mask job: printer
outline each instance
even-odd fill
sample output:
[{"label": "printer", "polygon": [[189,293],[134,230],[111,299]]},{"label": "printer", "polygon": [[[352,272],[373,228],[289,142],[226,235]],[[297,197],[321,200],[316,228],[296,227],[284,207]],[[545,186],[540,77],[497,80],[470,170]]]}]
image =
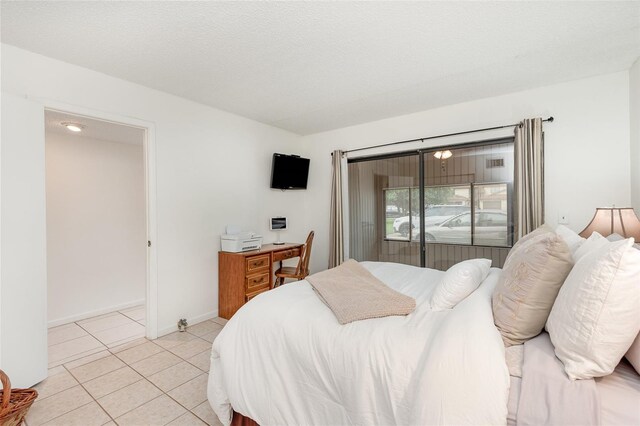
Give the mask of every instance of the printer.
[{"label": "printer", "polygon": [[240,252],[260,249],[262,245],[262,236],[252,232],[239,232],[236,228],[227,227],[227,234],[221,235],[221,250],[228,252]]}]

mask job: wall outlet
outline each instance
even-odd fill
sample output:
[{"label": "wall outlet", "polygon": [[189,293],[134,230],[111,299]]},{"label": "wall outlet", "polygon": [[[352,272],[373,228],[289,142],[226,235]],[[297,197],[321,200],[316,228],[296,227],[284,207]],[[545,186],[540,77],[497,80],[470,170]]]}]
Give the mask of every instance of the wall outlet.
[{"label": "wall outlet", "polygon": [[568,213],[564,212],[565,213],[559,213],[558,218],[558,223],[561,224],[565,225],[569,224],[569,218]]}]

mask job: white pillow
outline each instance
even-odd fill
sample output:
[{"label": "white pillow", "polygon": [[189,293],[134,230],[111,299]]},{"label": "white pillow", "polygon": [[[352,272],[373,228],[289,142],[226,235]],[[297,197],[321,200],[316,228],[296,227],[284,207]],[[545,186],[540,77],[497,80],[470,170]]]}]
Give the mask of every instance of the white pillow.
[{"label": "white pillow", "polygon": [[[625,239],[626,238],[620,235],[621,234],[614,233],[606,237],[607,240],[611,242],[613,242]],[[637,250],[640,250],[640,244],[637,243],[632,246]],[[640,356],[640,351],[639,354]]]},{"label": "white pillow", "polygon": [[583,238],[574,231],[567,227],[563,225],[558,225],[555,230],[556,234],[560,236],[565,242],[569,248],[571,252],[575,262],[576,261],[575,254],[577,250],[581,247],[586,240],[587,239]]},{"label": "white pillow", "polygon": [[610,235],[605,238],[610,242],[614,242],[626,239],[621,235],[616,233],[614,233]]},{"label": "white pillow", "polygon": [[603,376],[610,374],[630,347],[640,329],[640,283],[640,252],[632,248],[633,238],[612,243],[584,255],[575,265],[560,290],[549,316],[546,326],[555,349],[555,354],[563,363],[567,374],[572,379],[584,379]]},{"label": "white pillow", "polygon": [[456,264],[449,268],[438,285],[435,289],[431,296],[431,310],[437,311],[451,309],[473,292],[487,276],[492,262],[490,259],[471,259]]},{"label": "white pillow", "polygon": [[600,234],[594,231],[591,236],[578,248],[574,254],[574,262],[576,262],[590,252],[598,250],[612,243],[609,241]]}]

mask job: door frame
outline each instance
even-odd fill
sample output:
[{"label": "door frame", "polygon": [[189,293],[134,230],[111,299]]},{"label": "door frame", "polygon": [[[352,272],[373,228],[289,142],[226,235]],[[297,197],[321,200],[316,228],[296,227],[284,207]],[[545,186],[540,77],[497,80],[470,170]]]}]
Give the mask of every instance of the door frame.
[{"label": "door frame", "polygon": [[147,240],[151,245],[147,247],[146,264],[146,298],[145,303],[146,311],[145,334],[148,339],[156,339],[158,334],[158,323],[157,312],[158,298],[157,245],[157,191],[156,156],[155,123],[132,117],[93,109],[76,105],[68,104],[49,99],[33,99],[41,104],[43,108],[43,121],[45,110],[72,114],[97,120],[139,128],[144,131],[143,151],[144,155],[146,216]]}]

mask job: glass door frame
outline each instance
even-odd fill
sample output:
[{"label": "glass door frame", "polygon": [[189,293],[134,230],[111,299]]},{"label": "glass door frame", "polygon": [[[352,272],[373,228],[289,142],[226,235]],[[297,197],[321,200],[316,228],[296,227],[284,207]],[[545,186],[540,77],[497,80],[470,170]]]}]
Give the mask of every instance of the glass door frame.
[{"label": "glass door frame", "polygon": [[[426,267],[426,258],[427,246],[425,236],[425,181],[425,155],[447,149],[460,149],[478,147],[499,144],[514,143],[514,136],[507,136],[503,137],[495,138],[471,142],[457,144],[441,145],[418,149],[365,156],[347,159],[347,163],[353,163],[409,156],[418,155],[419,167],[419,195],[420,237],[419,241],[420,247],[420,267]],[[471,205],[472,213],[475,208],[474,203],[474,193],[473,184],[471,184]],[[509,227],[510,235],[509,241],[513,245],[513,231],[514,225],[512,222]],[[510,196],[513,189],[513,183],[506,185]],[[474,224],[473,215],[471,222],[472,241],[473,243]],[[509,215],[513,218],[512,205],[509,209]],[[410,236],[406,243],[411,243],[412,240]],[[400,242],[406,242],[403,240],[396,240]],[[472,242],[471,246],[478,247],[483,246],[474,246]],[[485,184],[483,181],[479,184]]]}]

